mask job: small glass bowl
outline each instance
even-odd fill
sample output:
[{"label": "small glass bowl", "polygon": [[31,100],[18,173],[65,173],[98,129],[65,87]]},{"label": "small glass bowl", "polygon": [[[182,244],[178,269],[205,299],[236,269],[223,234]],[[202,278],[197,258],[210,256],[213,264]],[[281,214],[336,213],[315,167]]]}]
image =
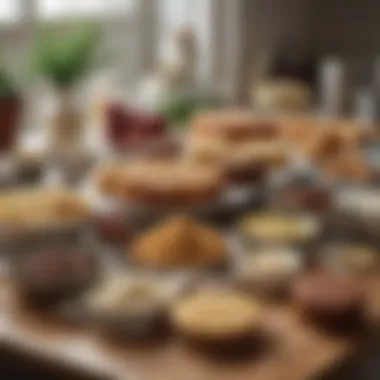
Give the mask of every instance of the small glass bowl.
[{"label": "small glass bowl", "polygon": [[240,257],[235,266],[234,271],[234,276],[239,284],[247,291],[257,293],[261,295],[272,297],[279,297],[286,296],[294,279],[304,270],[304,257],[295,249],[287,247],[275,246],[265,246]]},{"label": "small glass bowl", "polygon": [[[181,293],[184,285],[180,279],[172,277],[163,277],[156,275],[142,274],[126,274],[107,280],[97,288],[87,294],[83,301],[82,308],[94,327],[106,336],[123,340],[144,340],[159,336],[166,333],[168,329],[168,308]],[[138,297],[149,296],[149,290],[152,296],[139,304]],[[120,300],[116,299],[120,296]],[[125,301],[125,305],[121,304]]]},{"label": "small glass bowl", "polygon": [[[266,246],[286,246],[294,248],[309,255],[313,255],[319,244],[323,231],[323,224],[318,217],[307,213],[294,213],[278,211],[270,211],[260,212],[243,217],[240,221],[238,227],[239,234],[243,242],[248,248],[252,248]],[[290,222],[295,224],[293,229],[288,228]],[[273,228],[269,225],[273,220]],[[296,231],[297,227],[300,230]],[[260,231],[261,225],[263,227]]]}]

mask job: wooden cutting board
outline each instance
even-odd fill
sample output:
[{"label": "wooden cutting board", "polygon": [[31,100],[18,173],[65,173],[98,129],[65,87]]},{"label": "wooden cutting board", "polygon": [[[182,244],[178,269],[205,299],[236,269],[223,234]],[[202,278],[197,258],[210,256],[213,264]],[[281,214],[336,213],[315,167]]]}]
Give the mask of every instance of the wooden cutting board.
[{"label": "wooden cutting board", "polygon": [[[322,332],[310,324],[304,322],[290,305],[270,305],[266,307],[265,329],[271,338],[271,344],[248,359],[241,362],[217,361],[192,351],[174,338],[165,343],[142,347],[121,346],[106,340],[82,327],[68,326],[49,317],[33,313],[20,308],[13,302],[7,287],[3,285],[0,321],[0,339],[8,344],[27,350],[36,356],[53,359],[86,371],[95,371],[96,375],[103,372],[105,377],[118,379],[165,380],[306,380],[314,377],[349,357],[364,343],[365,336],[356,338],[332,336]],[[367,279],[369,314],[373,322],[380,322],[380,274]]]}]

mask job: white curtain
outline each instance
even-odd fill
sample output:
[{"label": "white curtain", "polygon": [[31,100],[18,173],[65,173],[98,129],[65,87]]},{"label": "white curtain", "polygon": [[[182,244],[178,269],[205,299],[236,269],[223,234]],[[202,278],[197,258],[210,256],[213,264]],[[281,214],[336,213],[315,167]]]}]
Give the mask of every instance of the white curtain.
[{"label": "white curtain", "polygon": [[212,3],[216,0],[158,0],[160,5],[159,9],[161,29],[161,42],[159,45],[159,57],[164,58],[170,56],[172,47],[171,42],[176,31],[182,26],[188,26],[194,29],[197,40],[199,51],[198,73],[203,84],[211,78],[210,72],[212,71],[212,48],[211,44],[212,36]]},{"label": "white curtain", "polygon": [[19,0],[0,0],[0,22],[4,23],[13,22],[20,18],[21,14],[21,4]]},{"label": "white curtain", "polygon": [[102,14],[108,14],[106,13],[114,14],[118,12],[125,12],[131,9],[136,1],[134,0],[57,0],[37,0],[37,9],[39,14],[42,18],[53,19],[63,17],[82,16]]},{"label": "white curtain", "polygon": [[159,13],[161,29],[161,40],[158,52],[161,58],[166,58],[172,54],[172,48],[171,41],[173,36],[181,26],[191,24],[193,23],[193,18],[192,11],[193,13],[192,0],[159,0]]}]

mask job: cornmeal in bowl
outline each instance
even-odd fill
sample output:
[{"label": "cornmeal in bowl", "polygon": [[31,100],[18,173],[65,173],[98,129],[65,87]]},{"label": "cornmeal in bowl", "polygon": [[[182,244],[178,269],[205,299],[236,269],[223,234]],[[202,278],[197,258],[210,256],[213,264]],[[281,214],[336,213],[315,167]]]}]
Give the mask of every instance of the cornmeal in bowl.
[{"label": "cornmeal in bowl", "polygon": [[215,344],[232,344],[250,337],[255,334],[260,327],[262,314],[260,306],[252,299],[243,293],[231,290],[211,289],[200,290],[186,297],[175,304],[171,311],[171,320],[174,326],[179,333],[194,343]]},{"label": "cornmeal in bowl", "polygon": [[245,217],[240,224],[243,234],[254,240],[271,243],[278,243],[291,244],[304,242],[314,237],[318,232],[319,225],[314,218],[304,215],[290,215],[272,212],[260,213]]}]

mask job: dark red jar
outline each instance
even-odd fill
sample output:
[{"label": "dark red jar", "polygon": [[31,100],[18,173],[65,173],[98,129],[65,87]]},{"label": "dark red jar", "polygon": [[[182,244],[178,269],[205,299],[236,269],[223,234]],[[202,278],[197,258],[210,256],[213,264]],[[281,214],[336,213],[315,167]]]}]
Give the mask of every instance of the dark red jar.
[{"label": "dark red jar", "polygon": [[0,153],[6,152],[12,149],[16,142],[19,132],[19,127],[22,105],[21,99],[17,96],[10,96],[12,97],[0,98]]}]

